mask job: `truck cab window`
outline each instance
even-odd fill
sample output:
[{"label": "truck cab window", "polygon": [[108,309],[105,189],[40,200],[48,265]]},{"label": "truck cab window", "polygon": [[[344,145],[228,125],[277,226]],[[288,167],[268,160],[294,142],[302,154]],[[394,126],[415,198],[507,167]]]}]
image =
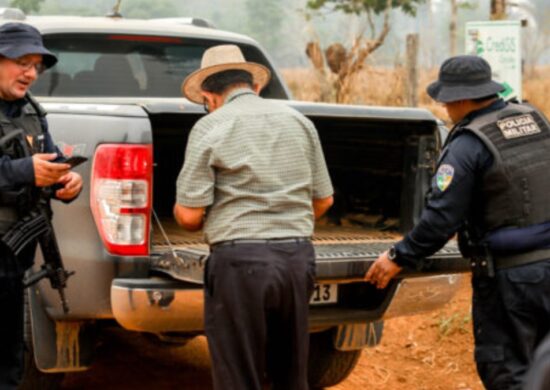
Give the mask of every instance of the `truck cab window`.
[{"label": "truck cab window", "polygon": [[[227,43],[212,40],[171,37],[132,35],[94,34],[72,34],[70,40],[65,33],[62,37],[53,34],[44,36],[46,46],[58,56],[59,60],[57,65],[43,74],[33,86],[32,91],[36,96],[73,96],[78,97],[93,96],[116,97],[181,97],[180,85],[186,76],[199,68],[202,55],[205,50],[212,46]],[[261,94],[265,97],[280,99],[289,98],[275,73],[273,79]],[[242,44],[241,48],[247,60],[260,63],[272,69],[269,62],[257,47]]]}]

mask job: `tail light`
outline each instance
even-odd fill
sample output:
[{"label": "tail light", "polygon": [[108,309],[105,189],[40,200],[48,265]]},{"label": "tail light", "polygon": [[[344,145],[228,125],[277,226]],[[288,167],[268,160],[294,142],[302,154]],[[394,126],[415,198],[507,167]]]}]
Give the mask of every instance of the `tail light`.
[{"label": "tail light", "polygon": [[108,251],[113,254],[126,255],[147,255],[149,250],[149,233],[151,209],[152,179],[152,145],[104,144],[97,148],[94,158],[91,183],[91,209],[101,237]]}]

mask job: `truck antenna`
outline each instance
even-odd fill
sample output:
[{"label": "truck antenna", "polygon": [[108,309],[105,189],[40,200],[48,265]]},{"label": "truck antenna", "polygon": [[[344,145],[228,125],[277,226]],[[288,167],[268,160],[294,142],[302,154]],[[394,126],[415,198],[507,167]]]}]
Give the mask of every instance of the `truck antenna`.
[{"label": "truck antenna", "polygon": [[120,13],[120,9],[122,0],[117,0],[115,5],[113,7],[111,13],[110,13],[106,15],[107,17],[118,18],[122,18],[122,14]]}]

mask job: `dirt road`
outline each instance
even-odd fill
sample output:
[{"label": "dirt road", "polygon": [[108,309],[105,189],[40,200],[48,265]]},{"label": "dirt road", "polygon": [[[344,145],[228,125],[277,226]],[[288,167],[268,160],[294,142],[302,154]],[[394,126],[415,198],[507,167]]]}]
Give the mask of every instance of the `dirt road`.
[{"label": "dirt road", "polygon": [[[470,288],[466,279],[459,292],[452,302],[441,310],[427,314],[387,321],[384,335],[380,346],[364,351],[356,369],[346,381],[330,390],[380,389],[395,390],[483,390],[482,386],[476,374],[472,358],[473,348],[470,313]],[[65,379],[63,389],[96,390],[150,389],[161,390],[175,389],[196,390],[211,390],[208,353],[205,339],[199,336],[184,347],[155,347],[141,336],[118,332],[109,332],[104,337],[105,341],[99,349],[94,366],[88,372],[70,374]]]}]

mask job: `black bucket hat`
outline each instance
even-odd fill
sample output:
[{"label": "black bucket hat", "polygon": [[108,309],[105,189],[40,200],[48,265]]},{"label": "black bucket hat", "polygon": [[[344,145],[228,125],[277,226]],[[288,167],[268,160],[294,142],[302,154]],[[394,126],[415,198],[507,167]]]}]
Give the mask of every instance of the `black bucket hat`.
[{"label": "black bucket hat", "polygon": [[492,80],[492,71],[488,62],[481,57],[469,55],[458,56],[452,57],[444,61],[440,68],[438,80],[428,86],[427,92],[434,100],[445,103],[463,100],[477,99],[494,95],[506,89],[503,85]]},{"label": "black bucket hat", "polygon": [[39,31],[33,26],[23,23],[7,23],[0,26],[0,55],[11,59],[15,59],[28,54],[41,54],[43,57],[43,65],[47,68],[54,66],[57,62],[57,57],[44,47],[42,37]]}]

